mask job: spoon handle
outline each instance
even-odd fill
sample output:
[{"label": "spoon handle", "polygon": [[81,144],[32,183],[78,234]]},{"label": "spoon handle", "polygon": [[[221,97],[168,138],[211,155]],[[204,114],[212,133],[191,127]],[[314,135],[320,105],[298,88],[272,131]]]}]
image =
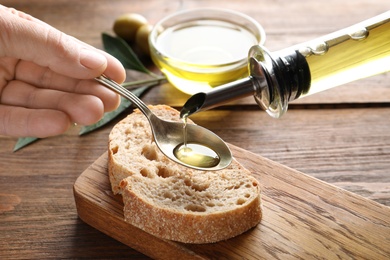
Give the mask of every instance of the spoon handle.
[{"label": "spoon handle", "polygon": [[111,79],[104,75],[102,75],[94,79],[106,87],[112,90],[118,94],[130,100],[135,106],[139,108],[144,115],[149,118],[150,118],[154,115],[144,102],[135,95],[133,93]]}]

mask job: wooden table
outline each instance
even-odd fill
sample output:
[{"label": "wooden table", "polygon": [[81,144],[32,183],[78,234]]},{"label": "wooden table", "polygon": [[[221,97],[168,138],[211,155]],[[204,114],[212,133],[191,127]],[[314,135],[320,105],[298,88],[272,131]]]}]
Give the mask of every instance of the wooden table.
[{"label": "wooden table", "polygon": [[[286,115],[278,120],[271,118],[257,107],[251,97],[237,104],[197,114],[192,118],[195,122],[215,132],[227,142],[389,207],[390,205],[390,75],[386,73],[329,90],[292,103]],[[102,154],[107,150],[107,136],[114,123],[91,134],[79,138],[77,126],[60,136],[42,140],[15,153],[11,152],[17,139],[0,136],[0,259],[95,258],[125,258],[146,259],[142,254],[92,228],[78,218],[72,188],[78,176]],[[357,2],[352,0],[304,1],[246,1],[228,0],[198,1],[193,0],[171,1],[145,1],[141,0],[123,1],[86,0],[80,1],[58,0],[3,0],[1,4],[24,11],[46,22],[63,31],[97,47],[102,48],[100,32],[110,32],[115,17],[124,12],[135,12],[143,14],[152,23],[177,10],[206,6],[230,8],[250,15],[262,24],[267,34],[266,46],[273,51],[326,34],[387,11],[388,0],[364,0]],[[149,91],[144,97],[145,102],[152,104],[162,103],[180,108],[188,97],[175,89],[168,83]]]}]

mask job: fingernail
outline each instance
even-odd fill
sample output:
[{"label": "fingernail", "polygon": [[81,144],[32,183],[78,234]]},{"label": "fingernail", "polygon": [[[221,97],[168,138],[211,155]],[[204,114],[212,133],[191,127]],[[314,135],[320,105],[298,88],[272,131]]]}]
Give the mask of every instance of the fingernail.
[{"label": "fingernail", "polygon": [[82,49],[80,55],[80,63],[87,68],[92,69],[98,69],[105,65],[107,62],[107,61],[104,55],[100,54],[99,52],[88,49]]}]

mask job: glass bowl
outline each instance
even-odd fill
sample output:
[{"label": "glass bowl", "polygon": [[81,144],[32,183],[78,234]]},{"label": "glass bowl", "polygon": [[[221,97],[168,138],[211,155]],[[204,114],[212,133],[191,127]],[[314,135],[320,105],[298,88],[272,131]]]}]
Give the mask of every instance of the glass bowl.
[{"label": "glass bowl", "polygon": [[214,87],[248,76],[247,57],[249,49],[254,45],[263,45],[265,41],[265,32],[261,25],[249,16],[235,11],[223,9],[209,8],[205,9],[196,9],[181,11],[166,17],[157,23],[152,30],[149,39],[152,60],[166,76],[170,83],[183,92],[191,95],[200,92],[205,92]]}]

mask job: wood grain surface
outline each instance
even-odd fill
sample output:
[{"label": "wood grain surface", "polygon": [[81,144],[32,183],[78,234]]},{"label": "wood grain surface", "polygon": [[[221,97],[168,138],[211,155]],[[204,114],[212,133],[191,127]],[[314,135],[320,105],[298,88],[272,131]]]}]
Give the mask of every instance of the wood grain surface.
[{"label": "wood grain surface", "polygon": [[[247,98],[217,109],[194,115],[193,121],[212,130],[229,143],[313,177],[316,184],[319,180],[366,198],[368,203],[360,209],[369,212],[373,204],[379,203],[386,207],[390,206],[390,73],[379,75],[354,82],[293,102],[284,118],[275,120],[259,109],[251,97]],[[15,153],[11,152],[17,138],[0,136],[0,259],[148,259],[145,255],[116,240],[85,223],[78,217],[73,192],[73,186],[78,177],[107,150],[107,135],[116,121],[99,130],[83,137],[78,136],[79,127],[74,127],[63,135],[42,140]],[[303,0],[289,1],[285,0],[273,1],[255,0],[251,1],[231,0],[130,0],[107,1],[102,0],[2,0],[0,4],[24,11],[81,40],[102,49],[101,32],[111,32],[114,19],[119,15],[126,12],[142,13],[152,23],[177,10],[208,6],[228,8],[248,14],[262,24],[267,34],[266,45],[269,50],[274,51],[324,35],[387,11],[389,7],[388,0],[349,0],[307,1]],[[165,104],[180,108],[188,97],[167,83],[150,90],[142,99],[149,104]],[[127,81],[143,78],[141,74],[129,71]],[[290,248],[283,258],[294,258],[294,248]],[[145,58],[145,64],[154,69],[153,64]],[[343,202],[338,200],[334,197],[336,205]],[[306,217],[301,213],[297,213],[297,217]],[[278,204],[268,206],[278,208]],[[388,224],[382,227],[388,229]]]},{"label": "wood grain surface", "polygon": [[115,196],[111,191],[107,168],[108,158],[106,152],[86,170],[77,180],[74,186],[74,190],[77,209],[80,217],[85,222],[129,246],[155,259],[271,259],[283,259],[287,257],[301,259],[385,259],[390,256],[390,208],[384,206],[311,177],[241,149],[231,147],[234,157],[242,164],[252,172],[253,176],[259,180],[262,192],[263,219],[259,225],[243,234],[228,240],[204,245],[185,244],[157,238],[125,222],[123,215],[123,203],[120,195]]}]

